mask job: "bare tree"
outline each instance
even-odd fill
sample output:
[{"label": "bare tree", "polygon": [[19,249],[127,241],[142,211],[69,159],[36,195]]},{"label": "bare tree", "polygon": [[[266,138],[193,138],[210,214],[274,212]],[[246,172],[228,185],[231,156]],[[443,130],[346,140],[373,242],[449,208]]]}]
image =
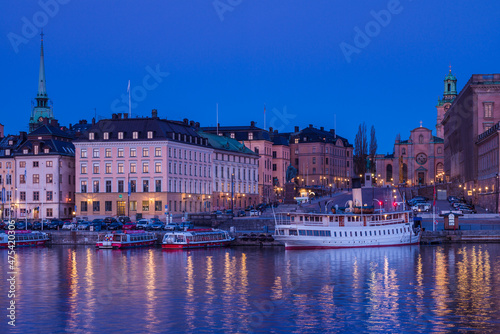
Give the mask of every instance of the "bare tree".
[{"label": "bare tree", "polygon": [[375,130],[374,126],[372,125],[371,129],[370,140],[369,150],[370,162],[370,171],[373,172],[375,171],[375,157],[378,146],[376,137]]},{"label": "bare tree", "polygon": [[355,138],[355,157],[354,155],[356,174],[361,174],[363,175],[366,171],[366,161],[368,150],[367,133],[366,129],[366,125],[363,121],[363,123],[359,125],[358,131]]}]

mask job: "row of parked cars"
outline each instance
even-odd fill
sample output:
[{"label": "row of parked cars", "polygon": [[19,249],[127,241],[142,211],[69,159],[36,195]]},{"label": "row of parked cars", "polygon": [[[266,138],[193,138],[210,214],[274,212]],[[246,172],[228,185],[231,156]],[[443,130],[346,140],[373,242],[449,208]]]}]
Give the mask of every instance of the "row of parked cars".
[{"label": "row of parked cars", "polygon": [[475,206],[466,202],[465,198],[459,198],[455,196],[449,196],[448,198],[448,202],[449,202],[453,210],[457,211],[461,211],[464,214],[473,214],[477,213]]},{"label": "row of parked cars", "polygon": [[417,196],[407,201],[408,206],[410,206],[413,212],[428,212],[432,209],[432,205],[429,200],[429,199],[423,196]]}]

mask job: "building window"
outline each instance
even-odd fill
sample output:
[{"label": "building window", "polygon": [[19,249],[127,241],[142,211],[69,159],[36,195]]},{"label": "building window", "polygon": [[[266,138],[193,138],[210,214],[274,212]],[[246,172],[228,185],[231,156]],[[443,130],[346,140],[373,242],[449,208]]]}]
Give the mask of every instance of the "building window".
[{"label": "building window", "polygon": [[419,144],[423,144],[424,142],[424,137],[425,136],[421,135],[419,137]]},{"label": "building window", "polygon": [[137,201],[131,201],[129,207],[130,207],[130,211],[137,211]]},{"label": "building window", "polygon": [[230,133],[230,138],[234,139],[235,137],[235,133]]},{"label": "building window", "polygon": [[34,191],[33,194],[33,200],[35,201],[39,201],[39,193],[38,191]]},{"label": "building window", "polygon": [[81,201],[80,208],[81,206],[81,211],[84,212],[88,211],[88,205],[86,201]]},{"label": "building window", "polygon": [[155,180],[155,192],[159,192],[163,191],[161,189],[161,180]]},{"label": "building window", "polygon": [[39,182],[39,174],[33,174],[33,182],[34,184],[38,184]]},{"label": "building window", "polygon": [[26,201],[26,192],[22,191],[21,193],[20,191],[20,200],[22,201]]},{"label": "building window", "polygon": [[51,208],[47,208],[46,211],[46,216],[49,217],[53,217],[53,209]]},{"label": "building window", "polygon": [[52,201],[53,199],[53,192],[51,191],[47,191],[46,194],[46,200],[48,201]]},{"label": "building window", "polygon": [[105,168],[105,173],[107,174],[111,174],[112,170],[111,163],[106,163]]},{"label": "building window", "polygon": [[313,157],[312,160],[312,164],[316,164],[316,157]]},{"label": "building window", "polygon": [[89,135],[89,140],[94,140],[95,138],[95,134],[92,132],[90,132]]},{"label": "building window", "polygon": [[118,148],[118,157],[124,157],[124,149],[122,148]]},{"label": "building window", "polygon": [[138,133],[139,132],[135,131],[133,133],[133,139],[138,139]]},{"label": "building window", "polygon": [[155,201],[155,211],[159,212],[163,210],[162,205],[162,201]]},{"label": "building window", "polygon": [[160,147],[156,147],[155,150],[155,157],[161,157],[161,149]]},{"label": "building window", "polygon": [[131,148],[130,151],[130,157],[136,157],[136,150],[135,148]]},{"label": "building window", "polygon": [[99,149],[93,149],[93,158],[99,158]]},{"label": "building window", "polygon": [[112,201],[105,201],[105,211],[110,212],[112,211]]},{"label": "building window", "polygon": [[[26,179],[24,174],[20,174],[20,184],[24,184],[26,183]],[[1,174],[0,176],[0,185],[1,183]]]},{"label": "building window", "polygon": [[402,148],[401,154],[404,155],[406,154],[406,149],[404,148]]},{"label": "building window", "polygon": [[253,140],[253,134],[254,133],[250,132],[248,134],[248,140]]},{"label": "building window", "polygon": [[39,167],[39,162],[37,161],[33,161],[33,167],[35,168]]},{"label": "building window", "polygon": [[118,139],[121,140],[124,138],[124,133],[122,132],[118,132]]},{"label": "building window", "polygon": [[273,164],[272,166],[272,170],[275,171],[277,171],[277,164]]},{"label": "building window", "polygon": [[106,180],[105,189],[106,187],[106,193],[111,193],[112,191],[112,185],[111,180]]},{"label": "building window", "polygon": [[100,210],[100,201],[94,201],[93,204],[93,211],[95,212],[99,212]]},{"label": "building window", "polygon": [[124,172],[124,164],[122,163],[118,163],[118,172],[119,174],[123,174]]},{"label": "building window", "polygon": [[47,161],[46,164],[47,167],[53,167],[53,162],[51,161]]},{"label": "building window", "polygon": [[104,132],[103,135],[103,139],[105,140],[109,140],[109,132]]},{"label": "building window", "polygon": [[149,180],[143,180],[143,192],[147,193],[148,191],[149,193]]},{"label": "building window", "polygon": [[93,164],[93,174],[99,174],[99,164]]},{"label": "building window", "polygon": [[136,191],[136,180],[131,180],[130,183],[130,191],[131,193],[135,193]]},{"label": "building window", "polygon": [[87,150],[85,149],[81,149],[80,154],[81,158],[87,158]]},{"label": "building window", "polygon": [[489,118],[493,117],[493,103],[489,102],[483,104],[484,112],[484,116],[485,118]]},{"label": "building window", "polygon": [[130,173],[136,173],[136,163],[131,163],[130,166]]},{"label": "building window", "polygon": [[143,173],[149,173],[149,166],[147,162],[144,162],[143,165]]},{"label": "building window", "polygon": [[259,148],[257,147],[255,147],[254,150],[256,154],[259,154]]},{"label": "building window", "polygon": [[152,131],[148,131],[147,136],[148,139],[152,139],[153,137],[153,132]]},{"label": "building window", "polygon": [[142,211],[145,212],[149,211],[149,201],[147,200],[143,201],[142,202]]},{"label": "building window", "polygon": [[53,174],[46,174],[46,184],[50,184],[53,183]]},{"label": "building window", "polygon": [[87,181],[81,181],[81,193],[87,193]]},{"label": "building window", "polygon": [[87,174],[87,165],[81,165],[81,174]]},{"label": "building window", "polygon": [[93,182],[93,192],[95,193],[99,193],[99,182],[100,181],[96,180],[94,181]]},{"label": "building window", "polygon": [[148,148],[143,148],[142,153],[143,153],[143,157],[147,157],[149,156],[149,152]]},{"label": "building window", "polygon": [[118,183],[118,193],[123,193],[124,191],[124,182],[123,180],[119,180]]},{"label": "building window", "polygon": [[106,148],[105,151],[105,157],[107,158],[111,158],[111,150],[110,148]]},{"label": "building window", "polygon": [[442,154],[442,148],[440,147],[438,147],[437,152],[438,154]]},{"label": "building window", "polygon": [[155,172],[157,173],[161,173],[161,164],[160,162],[156,162],[155,165]]}]

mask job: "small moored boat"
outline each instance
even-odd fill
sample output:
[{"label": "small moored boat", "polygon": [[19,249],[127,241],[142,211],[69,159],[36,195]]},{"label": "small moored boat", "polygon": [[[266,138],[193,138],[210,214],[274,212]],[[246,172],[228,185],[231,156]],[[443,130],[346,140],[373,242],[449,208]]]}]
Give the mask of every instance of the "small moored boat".
[{"label": "small moored boat", "polygon": [[117,231],[110,233],[100,233],[98,236],[98,240],[95,246],[101,249],[116,249],[134,247],[144,247],[154,245],[157,239],[155,233],[148,232],[142,231],[134,231],[126,230],[118,233]]},{"label": "small moored boat", "polygon": [[[29,246],[40,246],[44,245],[49,239],[48,234],[43,232],[26,230],[17,230],[14,234],[0,233],[0,248],[7,248],[9,245],[9,241],[15,241],[16,244],[10,243],[16,247]],[[14,239],[11,237],[8,236],[14,236]]]},{"label": "small moored boat", "polygon": [[228,246],[233,239],[227,231],[216,229],[187,229],[186,231],[182,231],[165,234],[162,243],[162,248],[167,249],[180,249],[195,248],[218,247]]}]

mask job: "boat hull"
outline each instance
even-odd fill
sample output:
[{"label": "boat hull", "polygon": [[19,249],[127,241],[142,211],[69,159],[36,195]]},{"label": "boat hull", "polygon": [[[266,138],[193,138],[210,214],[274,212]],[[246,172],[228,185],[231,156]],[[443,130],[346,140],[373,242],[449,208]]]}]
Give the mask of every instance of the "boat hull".
[{"label": "boat hull", "polygon": [[[39,240],[16,242],[15,245],[16,249],[18,247],[32,247],[43,246],[47,243],[48,239],[44,240]],[[0,248],[8,248],[8,243],[0,243]]]},{"label": "boat hull", "polygon": [[186,249],[203,248],[222,247],[226,247],[230,245],[231,240],[227,240],[229,241],[221,241],[215,242],[201,243],[179,244],[162,244],[162,248],[165,249]]},{"label": "boat hull", "polygon": [[100,249],[119,249],[132,248],[143,247],[147,247],[151,246],[155,244],[156,240],[153,240],[149,241],[133,242],[121,243],[117,242],[113,242],[109,244],[103,243],[99,243],[99,242],[95,245]]}]

